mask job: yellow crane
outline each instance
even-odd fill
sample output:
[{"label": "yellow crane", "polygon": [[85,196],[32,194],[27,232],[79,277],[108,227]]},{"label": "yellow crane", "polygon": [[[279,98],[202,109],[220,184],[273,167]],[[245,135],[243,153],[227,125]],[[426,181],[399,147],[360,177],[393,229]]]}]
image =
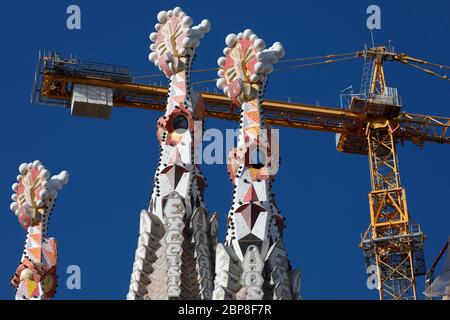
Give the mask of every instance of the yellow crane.
[{"label": "yellow crane", "polygon": [[[335,108],[268,100],[264,101],[262,107],[266,122],[272,125],[337,133],[337,149],[342,152],[368,155],[371,180],[371,190],[369,194],[370,216],[370,226],[362,236],[360,246],[363,250],[367,266],[374,266],[380,299],[416,299],[416,277],[426,273],[423,249],[425,237],[419,226],[411,222],[404,189],[401,183],[396,149],[398,142],[410,141],[421,147],[426,141],[450,145],[450,118],[402,112],[402,105],[396,89],[386,85],[383,63],[387,61],[396,61],[408,65],[445,80],[449,80],[446,76],[424,68],[417,64],[445,69],[449,67],[394,52],[391,46],[380,46],[348,54],[315,57],[328,60],[303,65],[286,67],[294,69],[361,57],[365,60],[360,93],[347,95],[350,102],[347,108]],[[56,105],[71,108],[72,114],[90,117],[108,119],[113,107],[126,107],[150,110],[164,111],[168,91],[166,87],[136,83],[127,67],[80,61],[74,58],[62,59],[58,54],[43,54],[39,59],[36,71],[32,102],[41,104]],[[203,91],[202,95],[205,105],[205,117],[239,121],[239,111],[225,95]],[[79,102],[75,96],[81,87],[86,88],[101,88],[109,90],[111,98],[103,103]],[[313,58],[290,59],[290,61],[308,60]],[[336,59],[341,56],[348,57]]]}]

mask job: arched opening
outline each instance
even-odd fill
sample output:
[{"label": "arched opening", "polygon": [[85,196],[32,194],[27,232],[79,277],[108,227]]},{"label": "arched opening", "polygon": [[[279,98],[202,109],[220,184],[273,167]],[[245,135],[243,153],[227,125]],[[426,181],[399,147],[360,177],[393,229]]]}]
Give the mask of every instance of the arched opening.
[{"label": "arched opening", "polygon": [[178,132],[176,133],[183,134],[189,127],[189,122],[186,116],[184,115],[179,115],[175,117],[172,124],[173,124],[173,131]]},{"label": "arched opening", "polygon": [[260,169],[265,166],[266,162],[266,155],[263,151],[258,148],[251,148],[251,149],[248,154],[248,167],[256,169]]}]

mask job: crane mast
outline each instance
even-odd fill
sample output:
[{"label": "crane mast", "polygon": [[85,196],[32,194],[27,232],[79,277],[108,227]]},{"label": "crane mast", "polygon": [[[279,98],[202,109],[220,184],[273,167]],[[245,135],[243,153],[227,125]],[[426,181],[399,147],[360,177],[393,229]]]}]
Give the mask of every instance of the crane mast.
[{"label": "crane mast", "polygon": [[[369,50],[366,55],[366,63],[372,64],[372,73],[370,79],[370,90],[363,93],[367,103],[365,106],[368,113],[373,109],[377,109],[369,119],[365,131],[367,142],[371,184],[371,190],[369,194],[370,218],[371,223],[367,232],[363,235],[361,245],[364,252],[367,267],[376,266],[377,281],[380,299],[416,299],[416,276],[425,275],[424,246],[425,235],[420,231],[420,227],[412,223],[408,211],[405,192],[401,182],[396,149],[396,132],[399,128],[398,124],[392,119],[392,113],[399,113],[401,106],[396,89],[387,87],[383,67],[383,61],[390,56],[390,52],[384,47],[377,47]],[[352,100],[351,109],[360,107],[361,101],[357,98]]]}]

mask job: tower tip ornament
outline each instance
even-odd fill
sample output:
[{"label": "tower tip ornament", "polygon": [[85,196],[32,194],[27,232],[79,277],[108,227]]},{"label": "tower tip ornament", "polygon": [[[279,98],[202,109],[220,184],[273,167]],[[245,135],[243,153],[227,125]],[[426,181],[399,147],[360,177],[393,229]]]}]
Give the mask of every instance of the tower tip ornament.
[{"label": "tower tip ornament", "polygon": [[54,296],[56,292],[57,280],[56,272],[57,254],[57,244],[55,238],[47,238],[48,219],[53,209],[59,191],[68,183],[69,175],[68,171],[63,171],[57,175],[51,176],[49,171],[37,160],[31,163],[24,163],[19,166],[19,174],[16,182],[12,186],[13,193],[10,208],[16,215],[21,225],[27,232],[24,250],[21,261],[11,281],[12,285],[16,288],[16,300],[44,300]]},{"label": "tower tip ornament", "polygon": [[193,19],[185,13],[179,6],[172,10],[159,12],[157,16],[158,22],[155,26],[156,32],[152,32],[149,37],[153,43],[150,46],[151,53],[149,55],[149,59],[157,67],[168,77],[183,70],[183,66],[187,65],[190,66],[188,58],[194,56],[196,48],[200,46],[200,41],[210,29],[210,22],[206,19],[202,20],[200,24],[193,26]]},{"label": "tower tip ornament", "polygon": [[240,106],[244,102],[255,98],[260,84],[264,86],[267,79],[267,75],[273,72],[273,65],[284,56],[285,50],[280,42],[276,42],[270,47],[266,49],[266,45],[263,39],[260,39],[251,29],[247,29],[237,34],[230,34],[225,38],[226,48],[223,50],[224,56],[220,57],[217,62],[219,66],[218,74],[219,78],[216,84],[218,88],[224,92],[236,105]]}]

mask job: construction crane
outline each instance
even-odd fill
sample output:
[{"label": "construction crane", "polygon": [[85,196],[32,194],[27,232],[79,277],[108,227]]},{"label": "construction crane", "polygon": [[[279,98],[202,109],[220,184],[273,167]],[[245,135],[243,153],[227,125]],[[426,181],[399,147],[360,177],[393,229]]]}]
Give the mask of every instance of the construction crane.
[{"label": "construction crane", "polygon": [[[408,212],[405,193],[400,178],[396,148],[398,142],[410,141],[419,146],[427,142],[450,144],[450,118],[402,112],[402,105],[396,89],[386,85],[383,63],[387,61],[397,61],[448,81],[446,76],[424,68],[416,64],[444,68],[448,67],[396,53],[390,45],[371,48],[344,55],[348,58],[333,59],[341,55],[329,55],[320,57],[329,60],[308,64],[303,66],[326,64],[351,58],[363,58],[365,62],[360,93],[344,95],[349,102],[347,108],[336,108],[268,100],[261,103],[266,123],[271,125],[336,133],[337,149],[342,152],[369,155],[371,186],[369,197],[371,223],[366,232],[362,234],[360,246],[363,250],[367,267],[376,265],[379,299],[417,299],[416,286],[416,277],[425,275],[424,244],[425,236],[418,225],[413,223]],[[159,111],[164,111],[168,88],[135,82],[128,67],[81,61],[76,58],[63,59],[57,53],[39,55],[32,95],[32,103],[61,106],[70,109],[73,115],[104,119],[109,119],[113,107],[126,107]],[[226,95],[203,92],[206,117],[238,121],[240,111]],[[306,60],[311,58],[291,59],[291,61]]]}]

